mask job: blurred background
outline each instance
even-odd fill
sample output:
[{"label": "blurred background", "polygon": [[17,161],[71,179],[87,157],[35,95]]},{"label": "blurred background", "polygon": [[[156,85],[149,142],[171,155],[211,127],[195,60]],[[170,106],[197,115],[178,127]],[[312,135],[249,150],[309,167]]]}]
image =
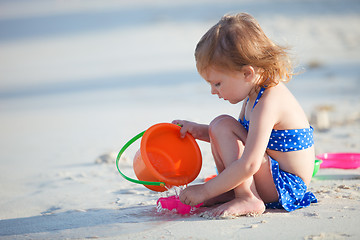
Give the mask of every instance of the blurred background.
[{"label": "blurred background", "polygon": [[[196,1],[136,0],[130,1],[58,0],[0,0],[0,181],[3,216],[15,216],[10,201],[36,191],[42,183],[59,176],[60,171],[80,171],[77,167],[92,163],[100,154],[118,151],[130,138],[154,124],[181,118],[207,123],[220,114],[230,114],[237,117],[241,105],[231,105],[210,95],[210,88],[197,73],[193,56],[195,47],[202,35],[226,13],[248,12],[257,19],[267,35],[277,43],[291,48],[290,52],[299,73],[288,85],[303,106],[311,121],[320,131],[316,137],[319,143],[318,153],[325,151],[359,150],[359,146],[360,28],[360,2],[356,0],[261,0],[257,1],[243,0],[200,0]],[[324,119],[318,114],[325,111]],[[320,130],[319,123],[326,124]]]},{"label": "blurred background", "polygon": [[[50,1],[43,0],[25,1],[19,0],[11,1],[1,0],[0,5],[0,96],[1,100],[38,97],[119,89],[133,89],[140,86],[150,89],[162,85],[180,85],[198,81],[195,71],[193,54],[196,43],[208,28],[217,22],[220,17],[226,13],[248,12],[256,17],[268,35],[277,43],[291,47],[295,62],[302,70],[307,67],[311,69],[334,65],[333,68],[341,68],[348,73],[358,65],[359,45],[359,19],[360,9],[358,1],[333,1],[329,0],[311,1],[259,1],[255,3],[246,0],[240,1],[181,1],[174,2],[162,1],[83,1],[68,1],[64,0]],[[142,94],[138,94],[130,100],[135,100]],[[88,104],[79,100],[76,104]],[[44,107],[51,104],[43,102]]]}]

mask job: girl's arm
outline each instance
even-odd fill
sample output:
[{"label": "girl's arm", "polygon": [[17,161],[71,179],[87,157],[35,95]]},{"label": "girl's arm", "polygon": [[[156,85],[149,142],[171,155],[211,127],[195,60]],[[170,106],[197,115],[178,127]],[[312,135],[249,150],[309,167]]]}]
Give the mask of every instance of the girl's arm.
[{"label": "girl's arm", "polygon": [[215,178],[206,183],[204,187],[206,192],[211,192],[215,196],[216,196],[233,189],[239,185],[245,180],[254,175],[259,169],[264,157],[271,132],[275,122],[275,117],[270,108],[267,109],[259,104],[252,114],[250,127],[246,141],[246,145],[241,158],[235,161],[220,174]]},{"label": "girl's arm", "polygon": [[208,129],[209,126],[205,124],[199,124],[197,123],[184,120],[175,120],[171,123],[181,125],[182,127],[180,131],[180,136],[183,138],[187,132],[191,134],[195,139],[198,139],[203,141],[210,142],[209,134]]},{"label": "girl's arm", "polygon": [[274,111],[274,106],[266,106],[266,103],[259,103],[252,113],[250,127],[246,141],[246,145],[241,158],[235,161],[215,178],[202,185],[195,185],[194,188],[187,187],[180,196],[180,200],[184,201],[185,203],[193,206],[197,204],[231,190],[240,185],[244,181],[255,174],[259,169],[263,160],[271,132],[273,127],[276,122],[277,115]]}]

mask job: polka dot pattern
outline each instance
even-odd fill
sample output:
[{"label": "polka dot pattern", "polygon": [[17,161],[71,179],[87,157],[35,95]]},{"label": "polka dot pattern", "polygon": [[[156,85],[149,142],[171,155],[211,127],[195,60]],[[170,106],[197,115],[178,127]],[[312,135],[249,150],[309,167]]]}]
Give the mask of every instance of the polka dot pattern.
[{"label": "polka dot pattern", "polygon": [[[277,130],[273,129],[270,136],[267,148],[273,150],[277,151],[286,152],[297,151],[306,149],[310,147],[314,144],[313,135],[313,128],[310,126],[309,128],[297,129]],[[247,121],[244,115],[244,119],[239,119],[239,122],[243,125],[246,130],[249,130],[250,121]],[[258,102],[265,90],[264,88],[261,88],[253,107],[254,108]]]},{"label": "polka dot pattern", "polygon": [[301,208],[309,206],[312,203],[316,203],[317,199],[313,193],[309,191],[307,193],[307,187],[301,178],[295,175],[281,170],[277,161],[269,157],[271,162],[271,169],[273,178],[279,197],[278,202],[268,203],[266,205],[267,208],[273,208],[284,209],[289,212]]},{"label": "polka dot pattern", "polygon": [[310,128],[298,129],[281,130],[277,130],[273,129],[271,134],[267,148],[272,150],[285,152],[302,150],[310,147],[314,144],[313,135],[313,129],[311,126]]}]

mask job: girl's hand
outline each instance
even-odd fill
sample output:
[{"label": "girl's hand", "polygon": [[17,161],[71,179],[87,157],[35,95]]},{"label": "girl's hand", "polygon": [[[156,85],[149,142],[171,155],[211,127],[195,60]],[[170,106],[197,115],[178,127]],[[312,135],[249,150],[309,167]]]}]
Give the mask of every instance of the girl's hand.
[{"label": "girl's hand", "polygon": [[209,141],[208,126],[209,125],[204,125],[193,122],[188,121],[184,120],[175,120],[171,122],[174,124],[176,124],[181,126],[180,135],[181,138],[184,138],[186,134],[186,133],[190,133],[195,139],[203,140],[204,141]]},{"label": "girl's hand", "polygon": [[187,205],[194,206],[195,206],[198,204],[203,203],[206,199],[207,201],[207,192],[206,192],[204,184],[199,184],[201,185],[196,185],[190,186],[180,192],[180,194],[179,198],[181,202]]},{"label": "girl's hand", "polygon": [[187,132],[188,132],[196,138],[196,128],[198,124],[197,123],[184,120],[175,120],[171,123],[176,124],[181,126],[180,134],[181,138],[184,138]]}]

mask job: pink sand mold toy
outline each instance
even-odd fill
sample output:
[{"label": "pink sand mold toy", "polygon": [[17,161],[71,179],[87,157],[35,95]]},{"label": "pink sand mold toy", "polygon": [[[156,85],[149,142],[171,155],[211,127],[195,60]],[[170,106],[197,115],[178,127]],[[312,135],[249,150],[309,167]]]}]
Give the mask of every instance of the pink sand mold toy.
[{"label": "pink sand mold toy", "polygon": [[321,165],[321,168],[333,168],[348,169],[352,169],[359,168],[360,166],[360,153],[325,153],[323,154],[317,155],[316,158],[320,159],[323,161]]},{"label": "pink sand mold toy", "polygon": [[171,211],[174,211],[182,215],[195,213],[194,212],[195,210],[200,207],[203,203],[201,203],[193,207],[192,207],[189,205],[184,204],[180,201],[178,196],[172,196],[168,197],[162,197],[158,199],[157,203],[157,207],[159,211],[164,210],[162,209],[167,209]]}]

